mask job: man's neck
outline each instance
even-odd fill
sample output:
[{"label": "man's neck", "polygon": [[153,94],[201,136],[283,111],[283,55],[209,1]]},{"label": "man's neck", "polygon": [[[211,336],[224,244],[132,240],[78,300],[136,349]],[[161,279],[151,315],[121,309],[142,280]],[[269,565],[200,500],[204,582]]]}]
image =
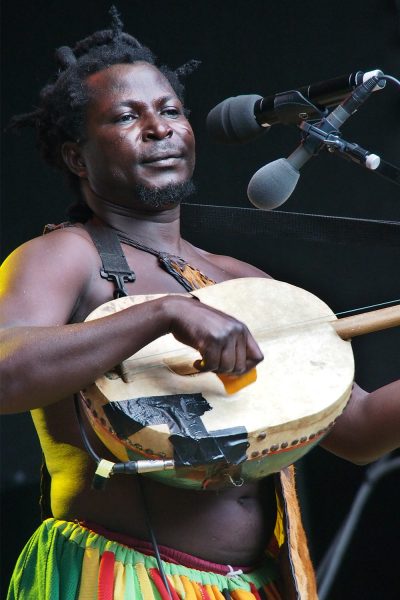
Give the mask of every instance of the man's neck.
[{"label": "man's neck", "polygon": [[135,208],[131,206],[126,206],[96,194],[87,184],[83,186],[82,191],[88,205],[94,213],[94,221],[98,220],[131,239],[137,241],[146,246],[175,255],[181,255],[183,241],[180,232],[180,204],[174,204],[167,208],[147,210],[143,208]]},{"label": "man's neck", "polygon": [[94,217],[94,222],[100,222],[111,227],[125,236],[131,239],[139,242],[146,246],[173,254],[180,255],[182,239],[180,233],[180,206],[160,211],[139,211],[123,209],[115,212],[106,210],[98,211]]}]

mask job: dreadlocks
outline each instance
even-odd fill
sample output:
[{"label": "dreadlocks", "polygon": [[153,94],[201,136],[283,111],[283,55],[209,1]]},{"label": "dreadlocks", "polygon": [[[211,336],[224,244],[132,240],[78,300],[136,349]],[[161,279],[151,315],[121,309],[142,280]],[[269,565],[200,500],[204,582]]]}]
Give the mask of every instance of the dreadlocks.
[{"label": "dreadlocks", "polygon": [[64,162],[61,151],[63,143],[67,141],[82,141],[85,137],[85,113],[89,98],[85,82],[89,75],[117,64],[143,61],[158,67],[169,82],[179,99],[183,102],[184,87],[180,79],[192,72],[199,65],[198,61],[192,60],[174,71],[165,66],[158,66],[156,57],[149,49],[141,44],[135,37],[123,32],[123,24],[115,7],[110,8],[111,22],[111,29],[97,31],[79,42],[73,47],[63,46],[56,50],[55,57],[58,69],[52,81],[43,87],[40,93],[39,107],[34,111],[12,117],[10,126],[14,129],[29,126],[36,128],[38,146],[42,156],[48,164],[61,170],[66,174],[73,189],[78,195],[78,201],[67,209],[69,218],[76,221],[85,221],[92,214],[80,194],[79,178],[69,170]]}]

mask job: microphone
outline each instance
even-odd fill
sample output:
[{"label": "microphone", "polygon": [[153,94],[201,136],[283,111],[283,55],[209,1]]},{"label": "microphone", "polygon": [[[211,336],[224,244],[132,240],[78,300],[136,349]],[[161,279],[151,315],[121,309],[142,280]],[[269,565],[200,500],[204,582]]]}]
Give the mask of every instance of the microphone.
[{"label": "microphone", "polygon": [[305,123],[300,124],[300,128],[307,132],[303,141],[287,159],[281,158],[265,165],[255,173],[249,183],[247,192],[250,202],[257,207],[264,210],[271,210],[283,204],[289,197],[296,187],[300,174],[299,170],[312,156],[318,154],[325,143],[331,152],[338,151],[341,155],[370,169],[375,169],[379,166],[380,160],[378,156],[370,153],[359,146],[342,140],[339,133],[339,128],[366,100],[375,89],[379,75],[370,78],[362,84],[326,117],[315,126]]},{"label": "microphone", "polygon": [[265,97],[258,95],[242,95],[226,99],[213,108],[208,114],[206,122],[209,135],[215,141],[223,143],[241,143],[249,141],[261,135],[272,125],[278,123],[288,124],[295,123],[310,119],[319,119],[325,115],[324,110],[329,107],[336,106],[353,90],[373,77],[377,78],[374,90],[382,89],[386,84],[381,70],[375,70],[367,72],[360,71],[332,79],[301,87],[297,90],[288,91]]}]

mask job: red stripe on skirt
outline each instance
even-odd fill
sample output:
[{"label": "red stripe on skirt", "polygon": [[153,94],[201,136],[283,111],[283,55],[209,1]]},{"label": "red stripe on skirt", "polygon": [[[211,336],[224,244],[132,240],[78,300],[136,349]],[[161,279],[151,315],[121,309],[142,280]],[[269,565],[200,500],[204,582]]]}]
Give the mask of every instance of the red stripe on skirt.
[{"label": "red stripe on skirt", "polygon": [[101,558],[99,570],[98,585],[98,600],[113,600],[114,582],[114,574],[115,554],[110,551],[105,551]]},{"label": "red stripe on skirt", "polygon": [[[163,600],[170,600],[170,597],[164,583],[159,571],[157,568],[150,568],[149,573],[155,584],[157,589],[161,596]],[[172,596],[172,600],[180,600],[178,595],[175,590],[170,584],[167,579],[168,586]]]},{"label": "red stripe on skirt", "polygon": [[205,586],[206,585],[199,584],[204,600],[211,600],[210,596],[209,595]]},{"label": "red stripe on skirt", "polygon": [[253,595],[255,596],[256,600],[261,600],[261,598],[257,589],[255,585],[251,582],[250,583],[250,588]]}]

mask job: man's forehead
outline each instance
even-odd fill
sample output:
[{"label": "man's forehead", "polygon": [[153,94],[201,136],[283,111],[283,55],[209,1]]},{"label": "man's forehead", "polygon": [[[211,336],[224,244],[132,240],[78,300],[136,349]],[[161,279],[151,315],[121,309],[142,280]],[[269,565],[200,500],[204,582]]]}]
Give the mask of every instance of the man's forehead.
[{"label": "man's forehead", "polygon": [[100,92],[109,92],[111,87],[114,92],[124,92],[157,86],[175,95],[170,83],[157,67],[145,62],[137,62],[132,64],[116,64],[90,75],[87,80],[89,88],[96,89],[96,93]]}]

